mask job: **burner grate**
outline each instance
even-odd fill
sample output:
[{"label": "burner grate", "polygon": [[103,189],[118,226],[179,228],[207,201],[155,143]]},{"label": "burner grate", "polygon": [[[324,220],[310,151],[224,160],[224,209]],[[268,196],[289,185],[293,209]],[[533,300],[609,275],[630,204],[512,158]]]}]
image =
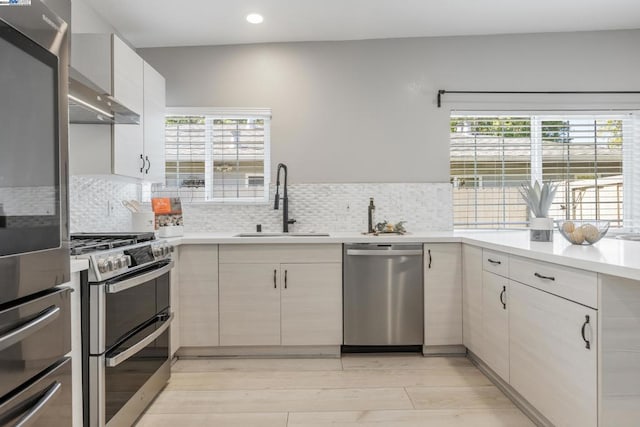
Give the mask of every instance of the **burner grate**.
[{"label": "burner grate", "polygon": [[143,242],[155,240],[155,233],[107,233],[103,234],[81,233],[79,234],[72,234],[70,243],[71,255],[79,255],[132,245]]}]

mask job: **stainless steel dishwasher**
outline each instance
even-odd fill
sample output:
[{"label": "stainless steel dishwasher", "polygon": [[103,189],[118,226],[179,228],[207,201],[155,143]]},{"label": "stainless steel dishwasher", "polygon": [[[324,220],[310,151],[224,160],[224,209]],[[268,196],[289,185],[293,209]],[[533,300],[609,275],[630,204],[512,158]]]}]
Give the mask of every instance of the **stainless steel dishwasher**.
[{"label": "stainless steel dishwasher", "polygon": [[423,285],[423,246],[418,244],[344,244],[343,299],[344,346],[415,346],[423,344],[424,314]]}]

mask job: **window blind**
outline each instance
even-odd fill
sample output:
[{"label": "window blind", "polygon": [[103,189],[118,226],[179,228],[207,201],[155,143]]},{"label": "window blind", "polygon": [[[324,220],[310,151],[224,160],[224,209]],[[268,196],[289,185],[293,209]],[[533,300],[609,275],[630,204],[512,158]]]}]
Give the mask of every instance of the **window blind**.
[{"label": "window blind", "polygon": [[166,184],[161,188],[153,188],[154,195],[176,195],[189,201],[256,202],[268,200],[268,156],[270,115],[246,115],[242,116],[226,114],[209,115],[205,114],[185,115],[172,115],[166,117]]},{"label": "window blind", "polygon": [[518,192],[521,183],[536,180],[558,184],[558,191],[548,215],[557,219],[605,219],[611,221],[611,227],[622,226],[624,217],[623,160],[623,148],[629,137],[627,125],[630,115],[590,114],[509,115],[452,114],[450,125],[450,160],[454,199],[454,226],[460,228],[514,228],[526,226],[529,213]]}]

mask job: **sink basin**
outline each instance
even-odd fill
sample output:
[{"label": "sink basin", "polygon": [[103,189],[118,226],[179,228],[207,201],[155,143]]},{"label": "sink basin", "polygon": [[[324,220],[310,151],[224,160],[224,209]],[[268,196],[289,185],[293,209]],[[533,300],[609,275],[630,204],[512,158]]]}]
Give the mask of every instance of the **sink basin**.
[{"label": "sink basin", "polygon": [[327,233],[303,232],[282,233],[280,232],[253,232],[249,233],[240,233],[233,236],[234,237],[327,237],[330,235]]}]

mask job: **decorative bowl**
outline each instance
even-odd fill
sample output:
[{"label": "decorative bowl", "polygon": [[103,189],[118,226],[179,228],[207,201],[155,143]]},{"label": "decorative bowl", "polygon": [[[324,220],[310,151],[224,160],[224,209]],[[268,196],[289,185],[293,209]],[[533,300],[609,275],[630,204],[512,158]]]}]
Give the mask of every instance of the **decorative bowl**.
[{"label": "decorative bowl", "polygon": [[558,221],[557,224],[558,229],[561,235],[571,243],[578,245],[590,245],[597,242],[606,235],[610,225],[609,221],[601,220],[565,220],[563,221]]}]

